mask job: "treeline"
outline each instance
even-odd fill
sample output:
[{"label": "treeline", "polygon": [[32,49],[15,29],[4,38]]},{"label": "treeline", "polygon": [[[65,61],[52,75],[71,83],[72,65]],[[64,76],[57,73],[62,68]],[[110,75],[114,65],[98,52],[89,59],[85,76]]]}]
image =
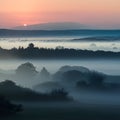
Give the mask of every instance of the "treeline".
[{"label": "treeline", "polygon": [[66,59],[73,58],[80,58],[78,59],[87,58],[120,58],[120,52],[104,51],[99,51],[101,50],[95,51],[88,50],[72,49],[60,47],[54,48],[56,49],[50,48],[42,48],[34,47],[34,44],[30,43],[27,48],[20,47],[18,48],[13,48],[9,50],[1,48],[0,49],[0,57],[1,59],[8,58],[23,58],[28,59],[26,58],[33,59],[42,59],[46,58],[53,59],[58,59],[62,58]]}]

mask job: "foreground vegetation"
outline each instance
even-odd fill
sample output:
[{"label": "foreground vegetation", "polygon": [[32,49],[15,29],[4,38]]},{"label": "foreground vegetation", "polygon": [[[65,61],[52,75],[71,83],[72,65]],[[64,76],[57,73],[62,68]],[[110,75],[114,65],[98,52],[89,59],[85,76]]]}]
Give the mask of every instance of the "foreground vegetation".
[{"label": "foreground vegetation", "polygon": [[11,102],[11,101],[7,99],[3,96],[0,96],[0,117],[10,116],[22,111],[23,109],[21,104],[15,104]]},{"label": "foreground vegetation", "polygon": [[[85,90],[89,91],[88,97],[93,97],[89,95],[92,91],[97,93],[92,95],[95,97],[102,91],[103,92],[109,91],[107,90],[115,89],[115,92],[118,91],[120,86],[118,85],[117,89],[114,88],[112,82],[111,84],[105,83],[105,81],[106,75],[103,74],[95,71],[91,71],[88,69],[83,67],[77,66],[65,66],[59,69],[59,71],[52,75],[48,72],[46,68],[43,68],[40,73],[36,70],[35,66],[31,63],[24,63],[26,64],[21,64],[16,70],[15,76],[18,77],[18,76],[22,76],[21,78],[28,76],[30,77],[38,75],[38,78],[42,78],[43,80],[52,78],[51,79],[51,81],[47,82],[42,83],[44,84],[38,84],[36,87],[35,85],[36,91],[30,90],[32,89],[22,87],[18,85],[14,82],[10,80],[5,80],[7,81],[0,82],[0,96],[3,95],[9,100],[4,99],[0,99],[2,101],[0,105],[1,110],[0,113],[5,115],[5,119],[12,120],[28,120],[40,120],[38,119],[47,120],[78,120],[82,119],[83,120],[119,120],[120,118],[119,110],[120,111],[119,103],[118,101],[118,105],[112,105],[111,103],[108,105],[104,104],[94,104],[93,105],[94,101],[89,103],[81,103],[84,102],[80,99],[77,101],[73,100],[66,91],[69,91],[70,95],[73,92],[77,97],[81,94],[82,94],[81,90]],[[43,93],[42,94],[39,90],[42,86],[48,89],[49,92]],[[51,90],[47,88],[50,86]],[[87,97],[84,99],[86,102]],[[30,79],[27,79],[28,83]],[[38,90],[40,92],[35,92]],[[10,102],[11,99],[13,103]],[[86,94],[85,92],[82,93]],[[15,116],[10,116],[13,115]]]},{"label": "foreground vegetation", "polygon": [[4,59],[7,58],[12,59],[16,58],[31,59],[47,59],[45,58],[52,59],[61,59],[65,58],[63,59],[76,58],[80,58],[78,59],[83,58],[81,59],[86,58],[113,58],[111,59],[116,58],[120,58],[120,52],[103,51],[98,50],[98,51],[83,50],[79,49],[72,49],[66,48],[59,46],[55,48],[57,49],[47,48],[42,48],[34,47],[34,44],[30,43],[32,44],[29,44],[27,48],[20,47],[18,48],[13,48],[9,50],[1,48],[0,49],[0,59]]},{"label": "foreground vegetation", "polygon": [[[94,104],[92,107],[81,107],[78,105],[72,106],[68,104],[68,106],[67,107],[64,103],[57,106],[58,102],[56,105],[55,103],[55,107],[51,105],[46,106],[46,103],[42,103],[42,104],[36,106],[38,107],[26,106],[23,112],[14,116],[8,119],[11,120],[22,120],[40,120],[38,119],[45,120],[119,120],[120,118],[119,111],[120,109],[111,107],[112,110],[110,110],[104,106],[101,108],[94,107]],[[82,106],[82,104],[80,105]],[[43,106],[44,104],[44,108]]]},{"label": "foreground vegetation", "polygon": [[22,112],[23,110],[23,108],[21,104],[13,104],[10,100],[14,101],[15,102],[32,102],[34,104],[36,102],[44,102],[42,101],[50,102],[65,101],[69,101],[73,100],[69,97],[68,98],[68,93],[63,90],[65,89],[53,90],[52,92],[48,93],[38,93],[34,91],[30,90],[32,89],[25,88],[18,86],[13,82],[9,80],[7,80],[0,83],[0,118],[3,117],[5,117],[13,115],[17,113],[18,112]]},{"label": "foreground vegetation", "polygon": [[72,100],[68,95],[68,93],[63,89],[54,90],[49,93],[38,93],[30,89],[21,87],[17,85],[13,82],[9,80],[7,80],[0,83],[0,95],[2,95],[9,99],[13,100],[14,101],[40,101],[38,102],[43,101],[67,101]]}]

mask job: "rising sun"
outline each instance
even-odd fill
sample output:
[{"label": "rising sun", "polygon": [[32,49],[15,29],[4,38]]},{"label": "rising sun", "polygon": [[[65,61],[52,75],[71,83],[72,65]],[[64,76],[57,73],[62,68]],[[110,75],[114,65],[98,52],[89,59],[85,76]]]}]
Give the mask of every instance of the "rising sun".
[{"label": "rising sun", "polygon": [[27,27],[27,24],[23,24],[24,27]]}]

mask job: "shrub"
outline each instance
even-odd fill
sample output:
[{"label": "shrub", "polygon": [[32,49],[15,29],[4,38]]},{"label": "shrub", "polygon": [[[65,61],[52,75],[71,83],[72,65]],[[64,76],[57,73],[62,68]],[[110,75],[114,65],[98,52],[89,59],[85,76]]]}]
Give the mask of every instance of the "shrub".
[{"label": "shrub", "polygon": [[4,97],[2,96],[0,96],[0,116],[6,116],[16,114],[17,112],[21,112],[23,110],[22,105],[18,104],[20,105],[17,105],[12,103]]}]

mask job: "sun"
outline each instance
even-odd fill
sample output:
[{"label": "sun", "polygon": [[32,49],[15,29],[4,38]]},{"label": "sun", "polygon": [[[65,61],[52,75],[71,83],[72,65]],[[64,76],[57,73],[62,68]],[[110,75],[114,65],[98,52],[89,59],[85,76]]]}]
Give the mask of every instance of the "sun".
[{"label": "sun", "polygon": [[27,24],[23,24],[24,27],[27,27]]}]

